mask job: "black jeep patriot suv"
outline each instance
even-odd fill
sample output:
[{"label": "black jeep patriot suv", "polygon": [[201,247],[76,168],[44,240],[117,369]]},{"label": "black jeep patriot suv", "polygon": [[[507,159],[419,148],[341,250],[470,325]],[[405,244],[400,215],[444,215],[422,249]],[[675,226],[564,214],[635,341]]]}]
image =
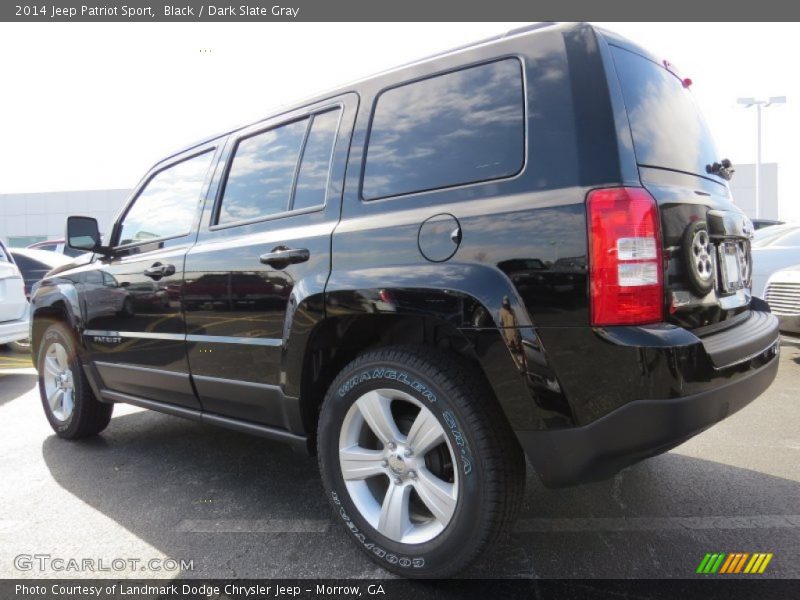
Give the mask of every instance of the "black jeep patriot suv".
[{"label": "black jeep patriot suv", "polygon": [[329,501],[359,547],[385,568],[412,577],[445,576],[464,568],[512,524],[523,495],[526,457],[546,485],[561,486],[608,476],[635,461],[666,451],[745,406],[768,387],[777,373],[778,325],[766,304],[750,296],[750,222],[730,200],[730,163],[720,158],[685,80],[669,63],[616,36],[585,24],[533,26],[404,66],[315,98],[259,122],[196,144],[159,162],[141,181],[102,243],[95,219],[72,216],[66,226],[70,247],[93,252],[92,257],[50,273],[32,295],[32,342],[44,412],[58,436],[71,439],[98,433],[108,425],[114,403],[123,402],[295,444],[316,453]]}]

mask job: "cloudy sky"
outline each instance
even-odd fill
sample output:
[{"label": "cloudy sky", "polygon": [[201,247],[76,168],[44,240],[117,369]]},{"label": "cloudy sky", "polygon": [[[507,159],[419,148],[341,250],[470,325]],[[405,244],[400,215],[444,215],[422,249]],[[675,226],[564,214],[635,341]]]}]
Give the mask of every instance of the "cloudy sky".
[{"label": "cloudy sky", "polygon": [[[93,24],[75,23],[1,24],[0,29],[0,136],[0,193],[132,187],[152,163],[168,152],[203,137],[265,116],[271,109],[370,74],[424,56],[517,27],[520,23],[384,24],[259,23]],[[755,162],[756,111],[737,106],[736,97],[786,95],[789,104],[768,108],[764,114],[763,160],[778,162],[781,217],[800,219],[800,195],[790,174],[800,162],[800,145],[794,140],[800,129],[800,75],[792,62],[800,53],[800,24],[767,24],[605,23],[607,27],[639,43],[674,63],[694,84],[692,88],[714,132],[720,154],[738,163]]]}]

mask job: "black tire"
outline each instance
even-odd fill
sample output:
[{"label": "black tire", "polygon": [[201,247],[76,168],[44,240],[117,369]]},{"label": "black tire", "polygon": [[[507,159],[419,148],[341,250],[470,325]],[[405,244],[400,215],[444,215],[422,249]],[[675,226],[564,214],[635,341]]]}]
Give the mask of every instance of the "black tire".
[{"label": "black tire", "polygon": [[31,354],[31,349],[30,340],[26,339],[22,340],[16,341],[9,343],[10,349],[14,352],[20,354]]},{"label": "black tire", "polygon": [[[57,322],[49,326],[42,337],[37,358],[38,381],[42,404],[47,418],[55,433],[60,437],[67,439],[77,439],[95,435],[105,429],[109,423],[113,412],[113,404],[101,403],[95,397],[79,363],[72,334],[64,324]],[[55,415],[48,401],[45,380],[46,375],[45,362],[48,351],[54,343],[60,344],[66,349],[68,366],[71,376],[72,385],[73,407],[68,417],[60,419]]]},{"label": "black tire", "polygon": [[[525,460],[524,455],[489,386],[474,365],[454,354],[426,347],[398,346],[370,351],[357,358],[341,371],[327,392],[321,411],[318,430],[318,459],[324,485],[337,519],[342,520],[359,547],[375,562],[392,572],[411,578],[438,578],[450,576],[464,569],[498,540],[514,520],[522,503],[525,481]],[[355,505],[345,484],[339,460],[339,439],[345,418],[352,405],[366,393],[380,388],[398,390],[410,395],[429,409],[442,425],[451,449],[455,450],[459,479],[456,507],[446,527],[432,539],[419,543],[402,543],[385,536],[370,524]]]}]

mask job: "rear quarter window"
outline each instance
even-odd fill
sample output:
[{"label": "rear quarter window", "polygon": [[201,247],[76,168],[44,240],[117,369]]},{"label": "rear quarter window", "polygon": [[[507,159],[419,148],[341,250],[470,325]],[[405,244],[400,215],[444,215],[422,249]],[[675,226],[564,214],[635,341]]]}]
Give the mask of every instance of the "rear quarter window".
[{"label": "rear quarter window", "polygon": [[523,168],[525,151],[525,106],[521,63],[518,59],[511,58],[466,68],[395,87],[381,93],[376,101],[369,139],[362,192],[364,199],[369,200],[508,177],[516,174]]}]

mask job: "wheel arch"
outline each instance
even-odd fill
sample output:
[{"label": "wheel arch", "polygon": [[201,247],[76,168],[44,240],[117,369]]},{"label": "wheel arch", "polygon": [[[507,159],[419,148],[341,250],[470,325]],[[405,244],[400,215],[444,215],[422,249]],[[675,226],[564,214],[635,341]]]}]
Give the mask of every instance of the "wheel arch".
[{"label": "wheel arch", "polygon": [[[500,310],[506,297],[516,316],[524,337],[535,337],[527,313],[512,284],[502,272],[492,267],[444,264],[409,268],[404,274],[393,268],[371,269],[369,273],[348,272],[340,278],[332,275],[325,293],[302,301],[285,326],[283,362],[284,390],[287,396],[296,399],[296,420],[313,444],[318,413],[327,388],[341,369],[358,355],[370,349],[397,344],[417,344],[447,349],[474,363],[493,391],[512,429],[540,429],[546,416],[532,398],[530,388],[513,355],[498,323]],[[384,284],[375,287],[376,280]]]},{"label": "wheel arch", "polygon": [[[57,321],[66,324],[73,332],[77,332],[81,322],[78,298],[78,293],[72,284],[60,283],[48,288],[39,288],[36,294],[31,300],[31,351],[33,358],[38,355],[40,341],[46,329],[52,322]],[[81,346],[79,337],[76,333],[76,342],[80,352]]]}]

